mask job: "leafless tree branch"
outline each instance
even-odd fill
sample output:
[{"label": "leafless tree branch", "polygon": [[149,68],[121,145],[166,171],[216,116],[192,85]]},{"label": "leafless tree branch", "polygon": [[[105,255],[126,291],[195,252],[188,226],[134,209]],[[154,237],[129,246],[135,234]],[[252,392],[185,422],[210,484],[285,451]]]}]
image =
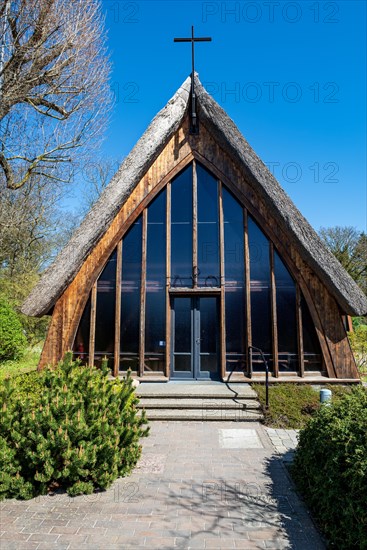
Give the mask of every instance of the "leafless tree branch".
[{"label": "leafless tree branch", "polygon": [[73,162],[73,152],[80,151],[89,142],[95,141],[104,129],[111,103],[112,95],[109,86],[110,66],[104,42],[104,24],[99,0],[7,0],[3,0],[0,7],[0,16],[3,23],[0,27],[0,170],[9,189],[20,189],[36,171],[52,179],[64,179],[58,172],[61,163]]}]

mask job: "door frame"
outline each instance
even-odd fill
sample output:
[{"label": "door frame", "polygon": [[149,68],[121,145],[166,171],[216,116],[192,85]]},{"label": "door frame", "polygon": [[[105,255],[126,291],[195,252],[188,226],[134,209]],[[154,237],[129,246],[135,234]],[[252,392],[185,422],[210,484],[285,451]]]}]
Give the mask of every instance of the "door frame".
[{"label": "door frame", "polygon": [[[170,379],[179,380],[222,380],[222,363],[221,342],[221,295],[220,290],[210,288],[210,292],[206,291],[188,291],[184,291],[180,290],[169,293],[171,318],[170,327],[170,348],[169,352],[170,360],[170,370],[169,368]],[[200,367],[200,346],[195,345],[195,341],[200,337],[200,329],[201,325],[200,310],[197,306],[198,302],[201,298],[210,298],[216,298],[216,316],[217,320],[216,327],[217,357],[217,369],[215,377],[211,377],[209,370],[201,374]],[[179,374],[174,373],[174,356],[175,334],[175,317],[174,300],[180,298],[189,298],[191,302],[191,370],[187,372],[183,371]]]}]

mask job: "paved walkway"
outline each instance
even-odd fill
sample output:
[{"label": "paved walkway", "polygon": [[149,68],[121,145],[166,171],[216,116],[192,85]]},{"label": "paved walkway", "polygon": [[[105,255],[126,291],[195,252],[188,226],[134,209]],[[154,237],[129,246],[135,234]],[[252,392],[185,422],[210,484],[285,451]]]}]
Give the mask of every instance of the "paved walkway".
[{"label": "paved walkway", "polygon": [[[278,440],[285,441],[277,431],[270,432],[257,423],[233,422],[157,422],[151,424],[151,436],[143,441],[143,455],[138,467],[131,477],[118,480],[108,492],[72,498],[64,494],[37,498],[31,501],[8,501],[1,503],[1,550],[84,549],[122,550],[129,549],[220,548],[224,549],[287,548],[298,550],[320,550],[324,546],[305,508],[296,495],[279,449],[288,445],[278,445]],[[272,445],[272,439],[277,444],[278,450]]]}]

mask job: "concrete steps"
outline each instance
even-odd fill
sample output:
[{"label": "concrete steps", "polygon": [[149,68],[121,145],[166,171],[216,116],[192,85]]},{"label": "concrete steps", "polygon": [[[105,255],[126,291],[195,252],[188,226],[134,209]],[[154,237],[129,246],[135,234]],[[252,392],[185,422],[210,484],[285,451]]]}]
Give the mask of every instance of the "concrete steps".
[{"label": "concrete steps", "polygon": [[163,420],[167,421],[184,420],[207,421],[259,421],[263,418],[256,394],[248,384],[235,384],[231,385],[232,392],[225,384],[215,383],[198,383],[142,383],[137,389],[137,394],[140,400],[138,407],[145,410],[148,420]]}]

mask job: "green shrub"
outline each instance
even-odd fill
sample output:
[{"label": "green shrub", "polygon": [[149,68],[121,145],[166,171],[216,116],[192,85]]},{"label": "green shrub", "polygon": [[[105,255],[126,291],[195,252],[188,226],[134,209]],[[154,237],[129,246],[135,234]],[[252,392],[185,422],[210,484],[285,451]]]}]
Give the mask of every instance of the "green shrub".
[{"label": "green shrub", "polygon": [[33,405],[37,405],[39,402],[42,394],[44,390],[44,382],[42,373],[35,371],[32,372],[23,374],[15,376],[13,381],[12,400],[16,399],[22,401],[29,400]]},{"label": "green shrub", "polygon": [[[21,386],[15,377],[5,380],[0,388],[0,404],[2,411],[0,422],[0,498],[9,497],[30,498],[40,494],[46,494],[50,489],[63,488],[71,495],[91,492],[98,488],[105,490],[117,477],[127,475],[135,465],[141,453],[139,438],[148,434],[148,428],[142,427],[147,423],[144,413],[138,417],[136,406],[137,402],[130,375],[123,381],[109,379],[109,370],[104,366],[100,371],[93,367],[84,367],[67,356],[55,369],[49,368],[39,373],[32,373]],[[36,384],[34,376],[39,376]]]},{"label": "green shrub", "polygon": [[354,355],[357,365],[361,375],[367,375],[367,325],[360,322],[360,324],[355,324],[353,332],[349,332],[348,335]]},{"label": "green shrub", "polygon": [[25,350],[26,344],[26,339],[23,332],[22,325],[17,314],[7,301],[3,298],[0,298],[0,362],[9,359],[17,359],[21,357]]},{"label": "green shrub", "polygon": [[252,384],[253,389],[257,392],[262,408],[264,416],[264,423],[268,426],[275,428],[283,428],[288,429],[304,427],[315,412],[319,407],[319,395],[311,386],[303,384],[283,383],[269,386],[269,409],[265,409],[265,384]]},{"label": "green shrub", "polygon": [[300,433],[299,443],[292,468],[292,474],[298,487],[330,542],[331,546],[340,549],[367,549],[367,391],[360,386],[342,396],[329,406],[322,406],[320,410]]}]

